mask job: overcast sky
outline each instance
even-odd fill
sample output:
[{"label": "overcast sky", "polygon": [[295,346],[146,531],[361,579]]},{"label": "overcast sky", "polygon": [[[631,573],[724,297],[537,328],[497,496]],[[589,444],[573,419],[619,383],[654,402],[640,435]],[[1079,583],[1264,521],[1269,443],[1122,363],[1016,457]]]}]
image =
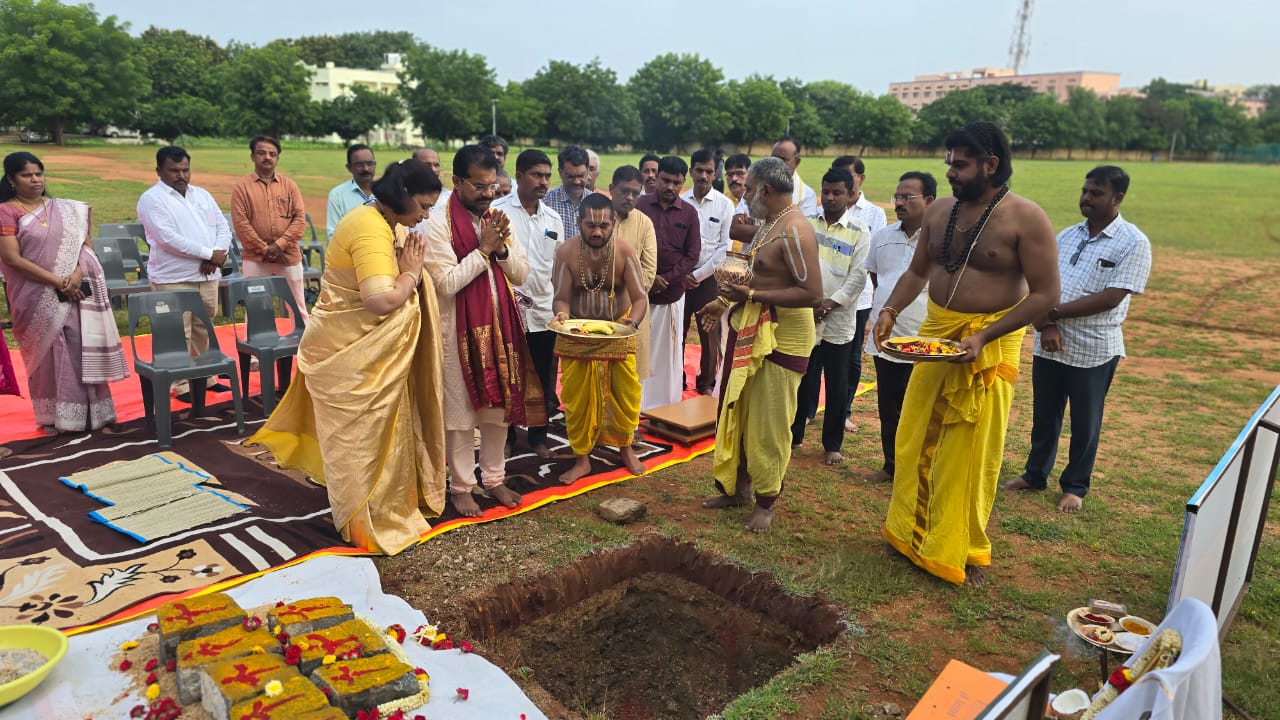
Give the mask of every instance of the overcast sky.
[{"label": "overcast sky", "polygon": [[[890,81],[911,80],[915,75],[1007,65],[1018,0],[890,0],[872,3],[846,0],[742,1],[558,2],[518,0],[383,0],[371,3],[338,0],[98,0],[94,7],[130,23],[135,36],[152,25],[210,36],[222,44],[232,39],[259,45],[276,38],[384,29],[406,30],[435,46],[483,54],[501,81],[528,79],[552,58],[582,64],[597,56],[625,82],[638,67],[662,52],[697,53],[718,65],[730,79],[757,73],[811,80],[836,79],[877,95],[887,93]],[[1158,75],[1179,83],[1205,79],[1214,85],[1280,84],[1280,3],[1273,0],[1036,0],[1030,24],[1031,50],[1022,72],[1086,70],[1121,73],[1121,86],[1142,86]]]}]

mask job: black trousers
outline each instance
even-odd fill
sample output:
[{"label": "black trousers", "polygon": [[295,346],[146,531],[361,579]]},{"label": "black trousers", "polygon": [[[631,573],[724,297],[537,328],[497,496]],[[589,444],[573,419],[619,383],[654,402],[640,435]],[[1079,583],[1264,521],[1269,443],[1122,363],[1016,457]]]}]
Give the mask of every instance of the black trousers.
[{"label": "black trousers", "polygon": [[1098,448],[1106,396],[1118,365],[1119,355],[1092,369],[1076,367],[1036,355],[1032,365],[1033,405],[1033,423],[1031,433],[1031,448],[1025,467],[1024,477],[1033,488],[1044,489],[1056,460],[1064,416],[1069,404],[1071,436],[1068,453],[1068,462],[1059,479],[1061,490],[1083,498],[1088,493]]},{"label": "black trousers", "polygon": [[841,404],[847,395],[848,365],[852,356],[851,346],[855,343],[833,344],[822,341],[812,350],[807,371],[802,379],[798,392],[797,410],[792,425],[792,441],[794,446],[802,441],[808,420],[816,414],[820,387],[824,374],[826,379],[825,402],[826,410],[823,417],[822,440],[824,450],[828,452],[839,452],[843,444],[845,418]]},{"label": "black trousers", "polygon": [[862,368],[862,361],[865,333],[866,328],[870,314],[870,308],[856,311],[856,327],[855,334],[848,371],[847,398],[845,402],[845,420],[851,415],[853,401],[860,383]]},{"label": "black trousers", "polygon": [[[697,330],[700,346],[700,356],[699,371],[695,381],[695,387],[700,393],[710,394],[715,386],[721,362],[720,343],[720,329],[719,325],[709,333],[698,324]],[[709,277],[698,285],[686,291],[682,327],[687,335],[689,324],[694,313],[716,298],[719,292],[717,283],[714,277]]]},{"label": "black trousers", "polygon": [[[559,411],[559,401],[556,391],[556,382],[558,363],[554,354],[555,342],[555,332],[549,331],[528,332],[525,336],[535,371],[542,385],[544,397],[546,399],[548,417]],[[546,444],[547,425],[528,427],[528,439],[530,448]],[[512,444],[515,440],[515,429],[509,425],[507,443]]]},{"label": "black trousers", "polygon": [[902,405],[913,368],[915,363],[901,363],[879,357],[873,357],[876,374],[876,387],[882,449],[884,460],[883,470],[892,477],[895,470],[895,447],[897,430],[900,420]]}]

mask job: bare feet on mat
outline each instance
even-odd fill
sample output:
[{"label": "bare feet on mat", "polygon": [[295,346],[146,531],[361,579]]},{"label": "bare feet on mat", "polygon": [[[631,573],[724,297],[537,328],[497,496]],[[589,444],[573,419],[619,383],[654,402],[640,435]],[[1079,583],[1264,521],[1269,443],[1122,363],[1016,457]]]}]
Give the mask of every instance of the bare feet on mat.
[{"label": "bare feet on mat", "polygon": [[482,511],[470,492],[456,493],[451,492],[448,496],[450,503],[458,513],[464,517],[479,517]]},{"label": "bare feet on mat", "polygon": [[1083,503],[1083,498],[1071,493],[1063,493],[1058,503],[1057,508],[1059,512],[1068,513],[1077,513],[1082,509]]},{"label": "bare feet on mat", "polygon": [[1007,481],[1001,485],[1001,489],[1006,491],[1033,490],[1039,489],[1032,486],[1024,475],[1022,475]]},{"label": "bare feet on mat", "polygon": [[883,469],[881,469],[874,472],[864,475],[864,481],[870,483],[884,483],[893,481],[893,476]]},{"label": "bare feet on mat", "polygon": [[846,433],[856,433],[858,430],[858,425],[850,419],[845,421],[844,429]]},{"label": "bare feet on mat", "polygon": [[520,503],[522,499],[521,495],[502,484],[486,488],[490,496],[499,501],[505,507],[509,509],[517,507]]},{"label": "bare feet on mat", "polygon": [[773,516],[773,510],[756,506],[746,524],[746,528],[752,532],[759,533],[766,532],[770,527]]},{"label": "bare feet on mat", "polygon": [[562,485],[570,485],[585,476],[590,472],[590,461],[589,456],[585,455],[576,458],[574,465],[560,476],[558,480]]},{"label": "bare feet on mat", "polygon": [[824,458],[824,463],[829,466],[840,464],[844,462],[844,458],[840,452],[826,452]]},{"label": "bare feet on mat", "polygon": [[552,456],[552,452],[546,444],[540,444],[531,448],[532,452],[540,459],[550,459]]},{"label": "bare feet on mat", "polygon": [[646,468],[641,461],[632,446],[626,446],[621,449],[621,455],[623,463],[630,473],[636,476],[641,476],[646,472]]},{"label": "bare feet on mat", "polygon": [[987,580],[984,568],[976,566],[966,566],[965,571],[966,576],[964,584],[969,587],[979,588],[985,585]]}]

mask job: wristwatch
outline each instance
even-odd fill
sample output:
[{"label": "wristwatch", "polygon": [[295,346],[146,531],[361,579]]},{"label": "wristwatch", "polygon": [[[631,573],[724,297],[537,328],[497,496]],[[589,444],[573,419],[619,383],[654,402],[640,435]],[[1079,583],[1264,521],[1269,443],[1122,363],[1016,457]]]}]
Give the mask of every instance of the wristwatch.
[{"label": "wristwatch", "polygon": [[1048,311],[1047,318],[1050,324],[1056,324],[1060,317],[1060,312],[1058,307],[1054,307]]}]

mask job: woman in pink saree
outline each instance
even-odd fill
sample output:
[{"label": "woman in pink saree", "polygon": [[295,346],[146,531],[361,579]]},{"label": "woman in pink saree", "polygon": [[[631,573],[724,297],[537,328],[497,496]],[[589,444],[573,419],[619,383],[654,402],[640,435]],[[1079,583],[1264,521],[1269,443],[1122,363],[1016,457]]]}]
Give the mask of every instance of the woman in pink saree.
[{"label": "woman in pink saree", "polygon": [[129,375],[109,301],[103,271],[89,244],[90,208],[86,203],[45,197],[44,165],[29,152],[14,152],[5,157],[0,182],[0,269],[7,280],[14,335],[18,342],[29,380],[28,387],[36,421],[47,434],[97,430],[117,419],[108,384]]}]

